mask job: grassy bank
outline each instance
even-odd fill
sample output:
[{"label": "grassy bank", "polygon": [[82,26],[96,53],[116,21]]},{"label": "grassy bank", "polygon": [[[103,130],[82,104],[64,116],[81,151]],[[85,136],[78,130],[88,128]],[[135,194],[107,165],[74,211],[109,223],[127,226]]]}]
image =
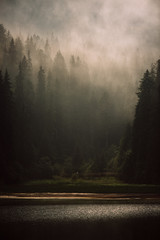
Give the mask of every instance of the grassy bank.
[{"label": "grassy bank", "polygon": [[75,192],[80,193],[145,193],[160,194],[160,185],[155,185],[133,184],[126,184],[121,182],[112,177],[108,178],[102,178],[91,180],[79,179],[75,180],[67,178],[57,178],[50,180],[46,180],[30,181],[22,184],[10,185],[0,184],[0,192],[1,194],[5,193],[22,192],[30,193],[39,192],[46,192],[61,193],[59,192],[71,193]]}]

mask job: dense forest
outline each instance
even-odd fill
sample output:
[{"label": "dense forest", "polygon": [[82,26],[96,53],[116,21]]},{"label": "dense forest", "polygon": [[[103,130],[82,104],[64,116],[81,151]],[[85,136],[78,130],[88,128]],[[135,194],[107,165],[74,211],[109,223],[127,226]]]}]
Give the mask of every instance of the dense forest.
[{"label": "dense forest", "polygon": [[[0,180],[9,183],[19,182],[31,179],[53,178],[55,176],[74,177],[79,176],[83,177],[110,172],[117,173],[121,179],[127,182],[150,183],[160,183],[160,178],[159,174],[160,166],[159,142],[160,136],[160,60],[152,67],[151,71],[146,71],[142,80],[141,79],[137,95],[138,97],[133,124],[129,120],[127,116],[125,107],[120,100],[121,92],[114,94],[110,87],[105,87],[101,85],[97,85],[92,78],[87,63],[78,56],[71,55],[69,62],[68,64],[58,47],[58,40],[53,36],[51,44],[47,39],[45,41],[36,35],[30,36],[25,40],[21,37],[14,38],[8,30],[0,23],[0,141]],[[54,59],[51,57],[54,53]]]}]

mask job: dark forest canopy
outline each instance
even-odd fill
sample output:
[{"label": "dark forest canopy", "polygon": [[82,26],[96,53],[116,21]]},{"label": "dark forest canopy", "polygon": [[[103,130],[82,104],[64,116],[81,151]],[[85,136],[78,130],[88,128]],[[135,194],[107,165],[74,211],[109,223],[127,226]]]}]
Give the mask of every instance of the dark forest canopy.
[{"label": "dark forest canopy", "polygon": [[[140,86],[133,128],[131,127],[130,119],[123,95],[123,90],[113,91],[110,85],[106,86],[96,85],[91,76],[87,64],[77,56],[71,55],[69,65],[60,50],[56,50],[53,61],[50,54],[51,50],[48,40],[44,42],[39,36],[35,35],[29,37],[24,41],[19,37],[15,38],[0,23],[0,110],[1,114],[0,123],[0,179],[7,182],[18,182],[33,179],[51,178],[57,175],[60,176],[73,177],[77,171],[80,176],[84,177],[92,173],[116,172],[120,173],[121,177],[127,181],[147,182],[155,182],[159,181],[158,172],[159,168],[159,162],[155,155],[158,153],[159,125],[159,87],[159,65],[155,65],[150,72],[146,72]],[[54,44],[57,44],[55,39]]]}]

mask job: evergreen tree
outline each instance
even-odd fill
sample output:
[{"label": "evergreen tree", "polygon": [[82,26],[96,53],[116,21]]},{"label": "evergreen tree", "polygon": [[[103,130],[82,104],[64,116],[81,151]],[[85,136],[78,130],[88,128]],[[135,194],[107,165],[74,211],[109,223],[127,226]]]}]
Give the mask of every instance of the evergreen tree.
[{"label": "evergreen tree", "polygon": [[7,64],[12,77],[14,79],[16,75],[18,62],[17,61],[17,52],[15,44],[13,37],[10,42],[9,48],[8,51],[8,59],[7,63],[9,64]]},{"label": "evergreen tree", "polygon": [[36,109],[36,123],[35,121],[36,127],[35,125],[36,131],[36,140],[39,151],[39,157],[42,157],[47,156],[48,149],[47,132],[47,118],[46,113],[47,115],[46,102],[46,82],[45,72],[41,65],[38,74],[37,92]]},{"label": "evergreen tree", "polygon": [[42,67],[41,65],[38,73],[38,78],[37,93],[37,99],[38,103],[41,107],[44,106],[45,102],[45,94],[46,96],[45,87],[45,73],[43,68]]},{"label": "evergreen tree", "polygon": [[9,56],[10,60],[9,58],[11,64],[15,64],[17,59],[16,58],[16,49],[13,37],[10,43],[9,50]]},{"label": "evergreen tree", "polygon": [[54,139],[55,145],[54,143],[56,159],[57,158],[62,163],[64,159],[66,154],[67,148],[67,130],[66,126],[68,121],[66,121],[67,117],[68,106],[67,102],[68,78],[68,74],[64,57],[63,56],[60,51],[58,51],[55,57],[53,67],[53,78],[54,86],[53,90],[54,114],[54,120],[55,126]]},{"label": "evergreen tree", "polygon": [[27,172],[27,168],[32,165],[32,161],[34,160],[33,143],[32,145],[33,140],[33,119],[34,113],[33,115],[34,107],[34,91],[32,81],[32,77],[31,60],[26,58],[25,55],[19,65],[19,72],[16,80],[15,99],[16,115],[15,124],[15,155],[16,161],[20,163],[24,170],[23,175],[25,177],[31,173]]},{"label": "evergreen tree", "polygon": [[3,25],[4,24],[0,24],[0,67],[4,69],[4,67],[6,67],[4,63],[4,58],[5,60],[7,50],[6,41],[6,30]]},{"label": "evergreen tree", "polygon": [[23,44],[20,38],[21,37],[19,37],[15,39],[15,45],[17,57],[17,63],[18,63],[22,60],[23,54],[24,49]]},{"label": "evergreen tree", "polygon": [[59,81],[63,81],[64,84],[65,81],[67,76],[67,72],[66,65],[64,58],[61,52],[59,51],[58,51],[55,57],[54,62],[53,69],[55,77],[55,78],[61,80]]},{"label": "evergreen tree", "polygon": [[6,30],[3,25],[4,24],[0,24],[0,49],[3,49],[5,47],[6,39]]},{"label": "evergreen tree", "polygon": [[158,60],[155,73],[155,67],[152,67],[151,72],[146,71],[143,78],[140,83],[139,92],[137,93],[138,97],[138,102],[136,108],[135,115],[132,132],[132,146],[131,144],[132,155],[131,153],[125,162],[123,170],[123,179],[133,182],[144,183],[159,183],[160,181],[159,173],[160,169],[160,154],[159,150],[160,128],[160,81],[160,60]]},{"label": "evergreen tree", "polygon": [[154,87],[152,93],[151,115],[150,126],[150,135],[149,142],[150,140],[150,145],[148,148],[148,157],[147,176],[149,180],[150,178],[150,182],[159,183],[160,183],[160,177],[159,173],[160,169],[160,153],[159,149],[160,131],[160,60],[158,60],[156,66],[155,72],[152,73],[152,75],[155,81]]},{"label": "evergreen tree", "polygon": [[154,84],[154,80],[152,79],[150,74],[148,70],[145,73],[143,78],[140,83],[139,92],[137,93],[138,97],[138,102],[136,108],[135,117],[133,127],[133,143],[132,147],[134,163],[133,173],[133,177],[136,181],[140,182],[144,182],[146,181],[146,177],[147,155],[147,150],[150,146],[149,145],[150,128],[151,110],[151,97],[153,89]]}]

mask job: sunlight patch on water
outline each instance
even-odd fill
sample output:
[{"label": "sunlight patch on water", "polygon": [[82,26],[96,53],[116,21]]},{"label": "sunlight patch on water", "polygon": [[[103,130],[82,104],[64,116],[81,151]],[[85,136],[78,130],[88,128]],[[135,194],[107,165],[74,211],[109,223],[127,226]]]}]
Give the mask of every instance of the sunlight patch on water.
[{"label": "sunlight patch on water", "polygon": [[101,220],[125,218],[129,218],[136,217],[138,218],[143,217],[156,216],[160,216],[160,204],[149,204],[145,205],[141,204],[106,204],[108,205],[102,204],[89,204],[91,205],[85,204],[87,205],[56,205],[38,206],[40,205],[32,206],[0,206],[0,222],[19,222],[32,221],[36,222],[41,221],[48,221],[57,222],[62,221],[91,220],[89,221],[96,220]]}]

